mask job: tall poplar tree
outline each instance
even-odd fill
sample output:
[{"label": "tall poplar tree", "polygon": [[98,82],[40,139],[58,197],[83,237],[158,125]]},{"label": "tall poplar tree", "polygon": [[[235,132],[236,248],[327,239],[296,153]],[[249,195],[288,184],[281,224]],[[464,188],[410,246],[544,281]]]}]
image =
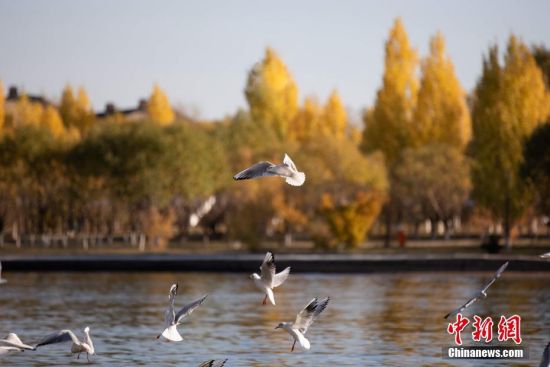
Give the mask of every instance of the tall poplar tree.
[{"label": "tall poplar tree", "polygon": [[498,60],[498,52],[496,47],[492,47],[484,61],[482,76],[475,89],[472,114],[473,126],[472,154],[476,162],[473,167],[472,176],[474,187],[474,196],[480,205],[490,210],[495,220],[503,222],[506,246],[510,245],[510,233],[514,223],[522,214],[529,202],[529,193],[527,187],[519,175],[519,169],[523,161],[523,147],[525,139],[532,133],[534,129],[546,119],[549,113],[550,99],[544,83],[543,75],[527,47],[513,35],[509,39],[503,67]]},{"label": "tall poplar tree", "polygon": [[273,129],[282,140],[288,137],[291,123],[295,116],[298,110],[298,88],[292,76],[284,63],[275,52],[270,48],[266,48],[264,59],[255,65],[249,73],[246,87],[245,88],[245,96],[248,102],[252,118],[258,123],[265,124]]},{"label": "tall poplar tree", "polygon": [[430,41],[430,54],[422,61],[422,74],[416,109],[414,115],[414,145],[419,146],[430,144],[441,144],[461,149],[465,147],[471,136],[471,123],[470,116],[466,102],[466,95],[455,74],[453,64],[445,50],[445,41],[441,33],[437,33]]},{"label": "tall poplar tree", "polygon": [[168,125],[173,122],[175,117],[174,112],[170,104],[169,100],[167,96],[161,88],[157,85],[155,85],[152,92],[147,104],[147,110],[150,117],[154,122],[160,125]]}]

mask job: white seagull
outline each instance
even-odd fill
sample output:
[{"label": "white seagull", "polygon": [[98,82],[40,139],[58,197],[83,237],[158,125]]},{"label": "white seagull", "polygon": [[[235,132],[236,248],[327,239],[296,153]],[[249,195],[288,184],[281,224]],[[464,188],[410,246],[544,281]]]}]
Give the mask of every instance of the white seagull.
[{"label": "white seagull", "polygon": [[279,273],[277,275],[274,257],[272,252],[268,251],[260,268],[260,275],[255,273],[250,276],[257,288],[261,290],[265,295],[262,305],[265,305],[268,297],[272,305],[276,305],[274,297],[273,289],[283,284],[289,275],[290,267],[288,267]]},{"label": "white seagull", "polygon": [[174,300],[177,293],[178,285],[177,283],[171,286],[169,293],[169,306],[165,313],[165,328],[163,332],[157,336],[157,340],[161,336],[170,341],[181,341],[183,340],[176,327],[182,322],[184,318],[191,314],[194,310],[202,304],[208,295],[206,295],[191,303],[186,305],[176,313],[174,307]]},{"label": "white seagull", "polygon": [[469,299],[466,303],[454,310],[445,315],[444,320],[451,316],[455,316],[457,314],[461,312],[466,308],[470,306],[480,298],[486,298],[487,294],[486,292],[491,285],[498,279],[507,267],[510,261],[507,261],[499,268],[489,282],[485,286],[484,288],[479,291],[476,295]]},{"label": "white seagull", "polygon": [[4,339],[0,339],[0,355],[9,353],[10,352],[20,352],[26,350],[35,350],[35,347],[23,343],[15,333],[9,333]]},{"label": "white seagull", "polygon": [[312,299],[306,307],[297,315],[296,320],[292,323],[280,323],[275,329],[282,328],[294,338],[294,342],[291,349],[291,353],[293,351],[297,340],[302,349],[310,350],[310,342],[305,336],[306,333],[309,327],[317,318],[320,314],[328,305],[330,298],[328,297],[320,301],[316,298]]},{"label": "white seagull", "polygon": [[276,165],[267,161],[264,161],[257,163],[233,176],[233,180],[239,180],[252,179],[267,176],[279,176],[285,178],[286,183],[293,186],[301,186],[305,181],[305,173],[298,171],[294,163],[286,153],[283,160],[283,164]]},{"label": "white seagull", "polygon": [[2,265],[0,261],[0,284],[8,283],[7,282],[7,280],[3,278],[2,277]]},{"label": "white seagull", "polygon": [[81,353],[86,353],[89,362],[89,356],[95,354],[95,351],[93,343],[89,333],[90,329],[89,327],[85,327],[84,332],[85,336],[84,341],[80,341],[76,335],[70,330],[62,330],[58,332],[53,333],[43,338],[40,342],[36,344],[36,348],[46,345],[72,341],[71,353],[77,355],[77,359],[79,359]]},{"label": "white seagull", "polygon": [[211,360],[204,362],[199,365],[199,367],[223,367],[225,364],[227,360],[227,359],[223,360]]},{"label": "white seagull", "polygon": [[545,348],[543,352],[542,358],[539,367],[550,367],[550,343],[548,343]]}]

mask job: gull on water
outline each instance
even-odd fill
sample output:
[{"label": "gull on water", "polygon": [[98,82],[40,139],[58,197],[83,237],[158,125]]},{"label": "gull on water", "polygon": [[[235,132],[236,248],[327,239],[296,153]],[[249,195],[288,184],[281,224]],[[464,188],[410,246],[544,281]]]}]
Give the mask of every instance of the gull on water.
[{"label": "gull on water", "polygon": [[302,348],[306,350],[310,350],[310,342],[305,336],[306,333],[309,327],[318,317],[322,311],[326,308],[329,302],[330,298],[328,297],[320,301],[316,298],[312,299],[304,309],[299,312],[294,322],[290,323],[282,322],[275,329],[282,328],[292,336],[294,340],[291,350],[291,353],[293,350],[297,341]]},{"label": "gull on water", "polygon": [[81,353],[86,353],[89,362],[89,356],[95,354],[95,351],[93,343],[89,333],[90,329],[88,326],[84,330],[85,338],[84,336],[84,341],[80,341],[76,335],[70,330],[62,330],[51,334],[43,338],[40,342],[36,344],[36,348],[47,345],[72,341],[71,353],[77,355],[77,359],[79,359]]},{"label": "gull on water", "polygon": [[267,252],[267,253],[260,267],[260,275],[255,273],[250,276],[257,288],[261,290],[265,295],[263,302],[263,305],[265,305],[268,297],[272,305],[276,305],[274,297],[273,289],[283,284],[289,275],[290,267],[288,267],[279,273],[276,273],[276,269],[274,256],[272,252]]},{"label": "gull on water", "polygon": [[465,309],[470,306],[480,298],[486,298],[487,294],[486,292],[491,285],[498,279],[507,267],[510,261],[507,261],[499,268],[489,282],[485,286],[484,288],[479,291],[476,295],[469,299],[466,303],[454,310],[445,315],[444,320],[451,316],[454,316],[461,312]]},{"label": "gull on water", "polygon": [[542,358],[539,367],[550,367],[550,343],[548,343],[545,348],[543,352]]},{"label": "gull on water", "polygon": [[0,284],[7,283],[7,280],[3,278],[2,277],[2,265],[0,261]]},{"label": "gull on water", "polygon": [[15,333],[9,333],[4,339],[0,339],[0,355],[9,353],[10,352],[21,352],[25,350],[35,350],[35,347],[23,343]]},{"label": "gull on water", "polygon": [[199,365],[199,367],[223,367],[225,364],[227,360],[227,359],[223,360],[211,360],[204,362]]},{"label": "gull on water", "polygon": [[286,183],[293,186],[301,186],[305,181],[305,173],[298,171],[294,163],[286,153],[283,160],[283,164],[278,165],[265,161],[257,163],[233,176],[233,180],[239,180],[252,179],[267,176],[279,176],[285,178]]},{"label": "gull on water", "polygon": [[197,300],[186,305],[176,313],[174,307],[174,299],[177,294],[178,284],[176,283],[171,286],[169,293],[169,306],[165,313],[165,328],[163,332],[157,336],[157,340],[161,336],[170,341],[181,341],[183,340],[176,327],[182,322],[184,318],[191,314],[194,310],[202,304],[208,295],[206,295]]}]

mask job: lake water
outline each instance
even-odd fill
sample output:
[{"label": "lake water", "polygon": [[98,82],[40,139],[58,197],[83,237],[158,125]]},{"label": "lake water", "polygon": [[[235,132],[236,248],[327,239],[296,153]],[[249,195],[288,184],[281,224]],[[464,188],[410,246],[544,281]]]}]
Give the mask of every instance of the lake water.
[{"label": "lake water", "polygon": [[[15,331],[25,343],[35,343],[43,336],[60,329],[70,328],[80,336],[85,325],[90,327],[97,354],[91,357],[91,365],[106,366],[197,366],[203,361],[216,358],[228,358],[227,366],[517,366],[538,366],[543,348],[550,339],[550,275],[506,273],[490,289],[488,298],[473,305],[465,314],[492,316],[497,324],[499,315],[521,314],[523,345],[529,349],[530,359],[521,361],[442,360],[442,347],[451,345],[453,340],[446,332],[447,323],[442,316],[463,302],[490,277],[490,273],[427,273],[379,275],[342,275],[292,274],[287,283],[276,290],[277,306],[261,306],[262,297],[246,274],[200,273],[3,273],[9,282],[0,287],[0,337]],[[284,331],[273,329],[281,321],[292,321],[299,310],[314,296],[332,298],[329,306],[307,333],[313,348],[308,352],[290,352],[291,338]],[[156,335],[161,332],[169,287],[176,281],[180,286],[176,302],[177,307],[206,293],[211,295],[179,328],[185,341],[175,343],[157,340]],[[70,343],[47,346],[37,351],[0,356],[0,366],[86,365],[86,357],[76,360],[69,354]],[[466,344],[471,343],[471,329],[468,325],[468,332],[462,334]]]}]

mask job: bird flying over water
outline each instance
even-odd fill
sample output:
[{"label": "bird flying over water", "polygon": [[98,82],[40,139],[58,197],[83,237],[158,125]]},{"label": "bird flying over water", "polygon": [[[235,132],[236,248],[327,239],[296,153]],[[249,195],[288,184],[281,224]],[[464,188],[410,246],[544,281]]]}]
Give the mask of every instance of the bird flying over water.
[{"label": "bird flying over water", "polygon": [[233,176],[233,180],[239,180],[252,179],[267,176],[279,176],[285,178],[286,183],[293,186],[301,186],[305,181],[305,174],[298,171],[294,163],[286,153],[283,160],[283,164],[278,165],[265,161],[257,163]]},{"label": "bird flying over water", "polygon": [[35,350],[35,347],[23,343],[15,333],[9,333],[4,339],[0,339],[0,355],[5,354],[12,352],[21,352],[25,350]]},{"label": "bird flying over water", "polygon": [[453,316],[461,312],[465,309],[470,306],[474,303],[480,298],[486,298],[487,294],[486,292],[491,285],[497,280],[508,266],[509,262],[507,261],[499,268],[489,282],[485,286],[485,287],[478,292],[475,296],[471,298],[464,304],[458,308],[448,313],[444,318],[446,319],[451,316]]},{"label": "bird flying over water", "polygon": [[282,328],[292,336],[294,340],[291,350],[291,353],[293,350],[297,341],[302,348],[306,350],[310,350],[310,342],[305,336],[308,329],[328,305],[330,298],[328,297],[320,301],[315,298],[311,300],[308,304],[297,316],[293,323],[288,323],[284,322],[279,324],[275,329]]},{"label": "bird flying over water", "polygon": [[169,306],[165,313],[165,328],[163,332],[157,336],[157,340],[161,336],[170,341],[182,341],[183,339],[177,330],[177,326],[198,307],[204,302],[208,295],[206,295],[197,300],[186,305],[176,313],[174,307],[174,299],[177,294],[178,284],[176,283],[171,286],[169,293]]},{"label": "bird flying over water", "polygon": [[250,276],[257,288],[261,290],[265,295],[263,302],[265,306],[268,297],[272,305],[276,305],[274,296],[273,289],[283,284],[289,276],[290,267],[288,267],[279,273],[276,273],[276,269],[274,256],[272,252],[268,251],[260,268],[260,275],[255,273]]},{"label": "bird flying over water", "polygon": [[89,333],[90,329],[89,327],[85,327],[84,332],[85,336],[84,341],[80,341],[76,335],[70,330],[62,330],[58,332],[53,333],[43,338],[40,342],[36,344],[36,348],[42,346],[70,341],[72,341],[71,352],[73,354],[77,354],[77,359],[79,359],[81,353],[86,353],[89,362],[89,355],[95,354],[95,351],[93,343]]},{"label": "bird flying over water", "polygon": [[227,360],[227,359],[223,360],[212,360],[204,362],[199,365],[199,367],[223,367],[225,364]]}]

